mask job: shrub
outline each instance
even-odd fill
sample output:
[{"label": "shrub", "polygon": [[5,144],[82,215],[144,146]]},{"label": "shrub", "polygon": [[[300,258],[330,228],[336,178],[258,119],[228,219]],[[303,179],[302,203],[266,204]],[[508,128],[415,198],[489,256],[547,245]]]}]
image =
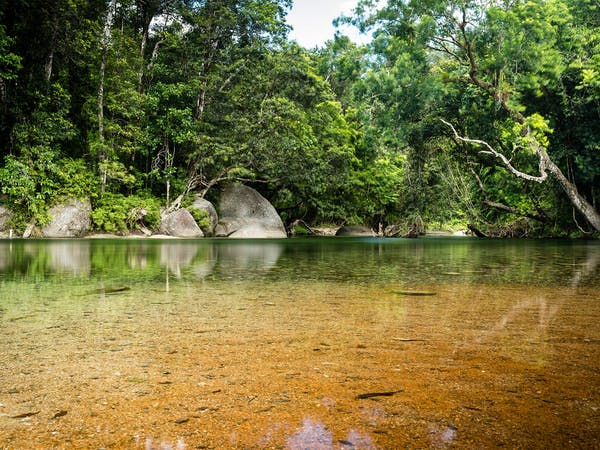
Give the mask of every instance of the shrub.
[{"label": "shrub", "polygon": [[211,225],[210,221],[210,217],[207,211],[196,208],[187,208],[199,227],[203,232],[206,235],[211,233],[210,225]]},{"label": "shrub", "polygon": [[144,226],[148,228],[153,229],[157,227],[160,221],[160,201],[154,197],[143,195],[124,196],[120,194],[105,193],[96,203],[91,214],[93,225],[96,230],[111,233],[125,233],[140,226]]}]

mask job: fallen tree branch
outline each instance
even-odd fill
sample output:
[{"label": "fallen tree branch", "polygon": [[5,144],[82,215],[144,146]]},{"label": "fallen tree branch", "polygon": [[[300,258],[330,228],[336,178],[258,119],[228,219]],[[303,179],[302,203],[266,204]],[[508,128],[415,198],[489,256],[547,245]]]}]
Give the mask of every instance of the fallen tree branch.
[{"label": "fallen tree branch", "polygon": [[541,216],[524,212],[522,212],[516,208],[512,207],[486,199],[486,200],[480,202],[485,206],[503,211],[523,217],[535,220],[541,222],[547,222],[548,220]]},{"label": "fallen tree branch", "polygon": [[485,200],[480,203],[485,206],[514,214],[520,216],[525,217],[541,222],[548,222],[548,218],[543,215],[538,215],[520,211],[516,208],[496,202],[492,201],[488,196],[488,192],[480,178],[471,166],[470,170],[475,178],[480,189],[484,196]]},{"label": "fallen tree branch", "polygon": [[456,42],[457,47],[466,53],[464,59],[470,69],[468,75],[451,81],[462,81],[477,87],[496,101],[514,122],[523,126],[521,136],[528,139],[528,145],[535,153],[539,162],[539,176],[530,175],[516,169],[502,153],[498,152],[484,141],[460,137],[453,126],[444,120],[441,121],[452,129],[457,140],[485,147],[484,153],[490,154],[501,160],[503,165],[515,176],[531,181],[540,183],[545,181],[549,173],[560,185],[576,210],[583,215],[596,231],[600,231],[600,213],[596,210],[596,206],[579,193],[575,184],[565,177],[561,170],[552,160],[544,148],[536,139],[531,128],[526,122],[526,117],[517,109],[512,107],[508,102],[510,91],[502,89],[480,78],[474,43],[469,34],[467,28],[468,20],[466,7],[463,5],[460,11],[462,15],[462,20],[457,22],[454,15],[447,18],[450,23],[451,39]]},{"label": "fallen tree branch", "polygon": [[475,236],[479,237],[484,238],[488,237],[488,235],[484,233],[474,226],[470,224],[468,224],[467,227]]},{"label": "fallen tree branch", "polygon": [[310,227],[304,220],[300,219],[297,219],[289,225],[289,234],[294,236],[295,232],[295,226],[300,225],[304,228],[309,231],[309,233],[313,236],[317,236],[319,233]]}]

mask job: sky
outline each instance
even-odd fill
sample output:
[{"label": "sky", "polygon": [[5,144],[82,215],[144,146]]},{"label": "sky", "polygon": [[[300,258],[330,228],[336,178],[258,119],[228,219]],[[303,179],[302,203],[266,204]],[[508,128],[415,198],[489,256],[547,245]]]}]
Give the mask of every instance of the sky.
[{"label": "sky", "polygon": [[[354,7],[358,2],[358,0],[294,0],[294,4],[287,17],[287,23],[294,28],[289,35],[290,39],[296,40],[300,45],[310,49],[316,46],[321,46],[328,40],[333,38],[335,29],[332,23],[333,20],[343,14],[349,15]],[[342,34],[348,35],[355,43],[366,43],[368,37],[360,34],[356,28],[347,26],[342,29]]]}]

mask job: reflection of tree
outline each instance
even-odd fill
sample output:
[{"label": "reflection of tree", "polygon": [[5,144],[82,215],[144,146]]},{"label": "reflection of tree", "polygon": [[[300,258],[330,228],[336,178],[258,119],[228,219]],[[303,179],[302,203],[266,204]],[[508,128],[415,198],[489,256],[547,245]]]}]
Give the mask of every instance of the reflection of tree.
[{"label": "reflection of tree", "polygon": [[587,257],[585,261],[582,265],[580,269],[576,270],[573,274],[570,285],[573,287],[577,287],[584,282],[589,279],[594,279],[597,269],[600,264],[600,246],[594,245],[589,245],[587,248]]},{"label": "reflection of tree", "polygon": [[0,243],[0,272],[2,272],[9,267],[11,260],[12,247],[12,243]]},{"label": "reflection of tree", "polygon": [[549,304],[545,296],[537,296],[537,297],[518,302],[513,306],[509,312],[502,316],[490,332],[491,334],[495,334],[506,329],[512,321],[513,323],[517,317],[524,315],[528,317],[531,315],[531,311],[537,309],[538,311],[538,315],[537,332],[541,335],[546,331],[552,320],[556,315],[560,307],[560,304]]},{"label": "reflection of tree", "polygon": [[26,274],[30,276],[44,275],[49,272],[62,273],[69,273],[75,275],[86,275],[90,273],[91,269],[90,247],[89,242],[83,241],[46,241],[43,245],[27,241],[0,242],[0,272],[12,272],[16,274]]},{"label": "reflection of tree", "polygon": [[248,270],[265,269],[270,269],[276,265],[282,252],[282,246],[275,243],[267,243],[260,242],[256,243],[233,243],[218,246],[218,254],[219,266],[221,269],[234,271],[240,269]]},{"label": "reflection of tree", "polygon": [[195,245],[183,245],[179,243],[161,243],[159,247],[159,259],[161,267],[165,267],[170,272],[178,279],[182,277],[182,269],[190,265],[198,252],[198,247]]},{"label": "reflection of tree", "polygon": [[59,272],[67,272],[75,274],[89,274],[91,269],[90,248],[89,241],[69,241],[67,242],[50,242],[47,248],[49,255],[49,267],[52,271]]},{"label": "reflection of tree", "polygon": [[[500,318],[493,328],[486,333],[488,338],[503,331],[520,316],[531,317],[531,311],[537,309],[538,313],[537,332],[540,336],[544,334],[563,305],[566,300],[566,296],[561,296],[559,301],[549,303],[545,296],[536,296],[537,297],[517,302],[506,314]],[[587,247],[587,253],[585,262],[577,266],[581,268],[574,271],[569,286],[576,288],[587,280],[594,277],[600,264],[600,247],[595,245],[591,245]],[[485,337],[479,337],[478,342],[487,340]]]}]

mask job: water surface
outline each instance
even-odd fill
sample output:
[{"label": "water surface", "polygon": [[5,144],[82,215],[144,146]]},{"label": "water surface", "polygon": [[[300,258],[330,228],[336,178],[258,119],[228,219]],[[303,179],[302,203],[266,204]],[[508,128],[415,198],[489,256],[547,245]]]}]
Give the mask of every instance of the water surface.
[{"label": "water surface", "polygon": [[454,239],[330,239],[264,241],[226,240],[16,240],[0,242],[0,448],[287,448],[291,449],[412,448],[598,448],[600,444],[600,246],[598,242]]}]

